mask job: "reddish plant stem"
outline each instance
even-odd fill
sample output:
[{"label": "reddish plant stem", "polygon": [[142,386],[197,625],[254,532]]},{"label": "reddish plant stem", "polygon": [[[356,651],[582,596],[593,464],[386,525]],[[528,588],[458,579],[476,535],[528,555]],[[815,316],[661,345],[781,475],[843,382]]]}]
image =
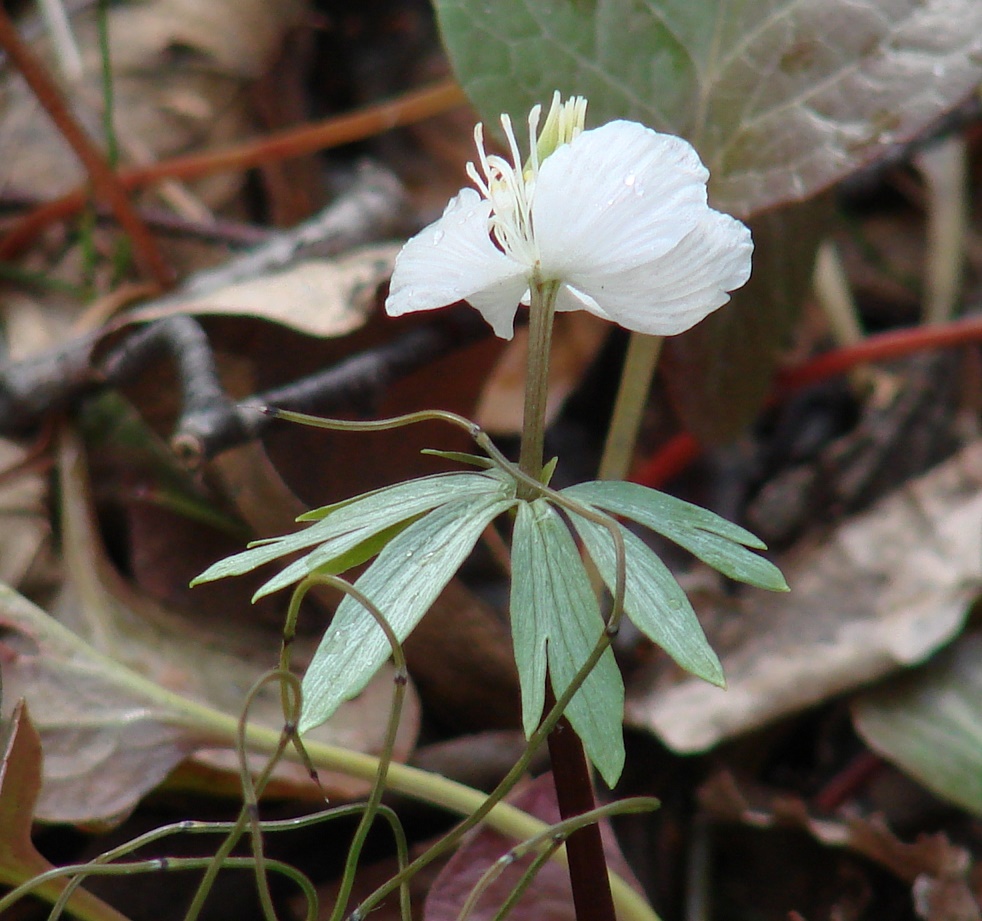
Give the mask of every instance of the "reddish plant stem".
[{"label": "reddish plant stem", "polygon": [[142,269],[163,287],[169,287],[173,281],[173,273],[162,256],[153,237],[129,201],[126,191],[101,151],[90,139],[75,118],[56,84],[40,60],[21,39],[17,30],[4,8],[0,4],[0,45],[17,68],[66,141],[70,145],[85,167],[97,195],[104,199],[111,208],[119,223],[132,240],[135,258]]},{"label": "reddish plant stem", "polygon": [[[566,841],[570,878],[577,921],[616,921],[606,862],[599,825],[593,823],[573,832]],[[557,724],[548,737],[548,743],[560,814],[564,820],[582,814],[596,807],[589,767],[581,740],[564,717]],[[545,710],[549,710],[556,702],[547,677]]]},{"label": "reddish plant stem", "polygon": [[828,813],[834,812],[859,791],[884,768],[884,761],[877,755],[867,750],[856,757],[824,786],[815,797],[814,804],[818,810]]},{"label": "reddish plant stem", "polygon": [[[125,189],[132,191],[170,178],[188,180],[216,173],[251,168],[262,164],[291,158],[364,139],[394,128],[414,123],[458,107],[466,102],[463,92],[454,81],[447,79],[388,101],[316,123],[279,132],[257,140],[211,152],[174,158],[147,166],[119,171],[118,180]],[[76,189],[60,198],[39,207],[20,220],[0,242],[0,259],[11,259],[22,251],[45,226],[76,214],[85,204],[85,189]]]},{"label": "reddish plant stem", "polygon": [[[982,341],[982,317],[974,315],[944,324],[928,325],[892,331],[869,336],[857,344],[828,352],[795,367],[785,370],[778,375],[774,392],[768,401],[768,405],[779,403],[788,396],[807,386],[846,372],[861,364],[898,358],[908,355]],[[658,488],[685,470],[701,453],[702,449],[698,441],[689,432],[682,432],[672,438],[632,472],[631,480],[653,488]]]},{"label": "reddish plant stem", "polygon": [[805,386],[845,372],[860,364],[893,359],[920,352],[940,349],[982,340],[982,316],[974,315],[943,324],[934,324],[890,331],[869,336],[854,345],[828,352],[778,375],[777,388],[779,395],[797,391]]}]

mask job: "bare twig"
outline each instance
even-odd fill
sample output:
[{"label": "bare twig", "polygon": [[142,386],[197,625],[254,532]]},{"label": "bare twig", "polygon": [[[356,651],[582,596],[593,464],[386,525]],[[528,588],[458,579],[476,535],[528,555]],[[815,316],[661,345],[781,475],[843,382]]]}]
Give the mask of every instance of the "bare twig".
[{"label": "bare twig", "polygon": [[[100,150],[90,139],[75,118],[61,93],[41,62],[21,39],[13,23],[0,5],[0,45],[17,68],[58,129],[85,166],[95,190],[111,207],[120,224],[132,240],[136,258],[141,267],[163,287],[169,287],[173,281],[173,273],[158,250],[156,242],[129,201],[125,187],[113,171]],[[80,208],[87,197],[85,191],[80,191]]]},{"label": "bare twig", "polygon": [[489,329],[471,309],[444,311],[438,320],[415,328],[362,354],[355,355],[324,371],[255,396],[236,405],[222,389],[206,334],[196,319],[185,315],[168,316],[136,330],[94,365],[92,359],[97,336],[74,340],[63,348],[0,369],[0,434],[20,434],[35,427],[54,411],[67,408],[102,387],[122,385],[138,377],[149,363],[164,357],[175,363],[181,395],[181,410],[171,443],[184,462],[191,467],[261,433],[274,420],[255,410],[260,405],[284,407],[300,411],[329,411],[364,407],[378,400],[393,381],[452,351],[485,337]]},{"label": "bare twig", "polygon": [[[204,154],[175,158],[149,166],[120,171],[118,178],[124,188],[131,191],[170,178],[191,179],[213,174],[251,168],[262,164],[291,158],[364,139],[394,128],[414,123],[460,106],[467,100],[461,90],[453,80],[443,80],[428,87],[405,94],[389,101],[317,123],[277,133],[259,140]],[[39,208],[18,222],[0,242],[0,260],[13,258],[29,244],[44,227],[77,213],[85,205],[85,189],[78,189]]]},{"label": "bare twig", "polygon": [[184,412],[172,438],[172,445],[187,466],[193,467],[223,451],[258,435],[276,420],[260,411],[260,407],[288,408],[300,412],[332,412],[342,409],[365,410],[380,399],[393,382],[442,356],[488,336],[489,329],[471,309],[463,308],[458,311],[444,311],[440,319],[409,331],[368,351],[350,357],[326,370],[254,396],[238,404],[219,401],[194,415]]}]

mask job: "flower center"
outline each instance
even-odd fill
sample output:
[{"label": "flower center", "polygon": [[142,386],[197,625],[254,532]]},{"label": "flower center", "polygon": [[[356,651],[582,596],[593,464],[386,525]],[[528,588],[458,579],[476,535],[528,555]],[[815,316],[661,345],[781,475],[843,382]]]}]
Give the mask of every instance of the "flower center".
[{"label": "flower center", "polygon": [[558,90],[554,95],[548,115],[540,133],[538,129],[541,106],[535,105],[528,116],[530,155],[523,165],[510,117],[506,114],[501,116],[501,123],[511,152],[511,163],[504,157],[486,154],[482,123],[475,126],[475,141],[483,177],[472,162],[467,164],[467,174],[492,205],[489,230],[495,243],[503,252],[532,269],[537,267],[539,260],[532,219],[532,206],[536,183],[541,163],[557,149],[575,138],[584,129],[586,100],[576,96],[563,103]]}]

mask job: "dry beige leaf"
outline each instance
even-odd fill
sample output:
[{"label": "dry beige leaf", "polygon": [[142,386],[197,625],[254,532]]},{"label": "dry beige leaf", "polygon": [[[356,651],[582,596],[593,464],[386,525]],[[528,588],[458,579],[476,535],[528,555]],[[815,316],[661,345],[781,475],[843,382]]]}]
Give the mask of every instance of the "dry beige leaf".
[{"label": "dry beige leaf", "polygon": [[958,633],[982,581],[982,442],[976,441],[949,460],[826,535],[806,543],[777,561],[791,587],[791,595],[773,595],[749,588],[736,598],[726,598],[717,589],[694,594],[693,601],[723,662],[728,688],[724,690],[656,668],[634,683],[627,700],[627,723],[652,730],[677,752],[704,751],[726,739],[923,660]]},{"label": "dry beige leaf", "polygon": [[379,287],[389,279],[400,244],[389,243],[364,246],[336,258],[306,260],[286,269],[246,281],[238,282],[204,295],[137,310],[128,316],[138,323],[174,314],[253,316],[283,325],[313,336],[331,338],[343,336],[361,327],[375,309]]},{"label": "dry beige leaf", "polygon": [[[42,472],[28,469],[0,485],[0,582],[18,587],[34,564],[50,536],[50,527],[44,501],[47,492],[46,478]],[[23,446],[0,438],[0,471],[7,471],[26,460],[29,452]]]}]

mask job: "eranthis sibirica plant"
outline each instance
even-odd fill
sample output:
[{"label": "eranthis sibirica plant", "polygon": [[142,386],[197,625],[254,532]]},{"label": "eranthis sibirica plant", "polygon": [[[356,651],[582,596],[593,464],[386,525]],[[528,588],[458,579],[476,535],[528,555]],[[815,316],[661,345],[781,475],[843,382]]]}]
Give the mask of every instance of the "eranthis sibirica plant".
[{"label": "eranthis sibirica plant", "polygon": [[479,169],[470,163],[467,170],[477,189],[465,188],[449,203],[442,217],[408,241],[397,260],[385,309],[392,316],[443,307],[463,299],[478,309],[499,337],[511,339],[518,303],[528,304],[533,285],[556,284],[555,311],[585,310],[632,331],[662,336],[682,333],[729,300],[728,293],[746,283],[753,248],[749,231],[740,221],[707,206],[708,173],[692,146],[681,138],[657,132],[635,122],[619,120],[584,131],[586,101],[578,97],[562,103],[557,92],[541,132],[537,129],[542,108],[535,106],[529,116],[530,155],[523,163],[509,116],[501,117],[512,160],[486,153],[481,124],[475,130]]}]

